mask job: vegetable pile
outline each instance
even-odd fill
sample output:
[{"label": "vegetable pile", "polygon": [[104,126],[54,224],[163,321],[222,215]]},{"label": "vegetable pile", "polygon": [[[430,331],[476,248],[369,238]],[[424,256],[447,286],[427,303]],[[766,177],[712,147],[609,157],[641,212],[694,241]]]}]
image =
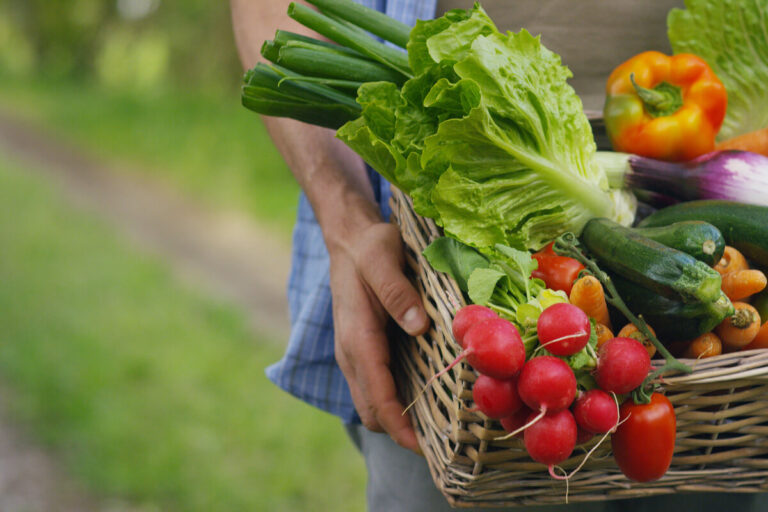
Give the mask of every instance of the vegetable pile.
[{"label": "vegetable pile", "polygon": [[[456,311],[452,327],[457,357],[443,372],[464,360],[478,373],[472,389],[474,410],[498,422],[559,480],[554,467],[572,455],[574,447],[597,435],[610,438],[617,465],[628,478],[643,482],[661,478],[669,467],[675,440],[675,410],[661,392],[659,376],[692,369],[674,357],[701,358],[737,350],[768,348],[768,295],[764,270],[768,265],[768,160],[756,145],[768,125],[764,84],[768,78],[768,26],[759,2],[688,0],[686,10],[673,10],[668,19],[674,57],[646,52],[619,66],[608,79],[605,122],[616,152],[598,152],[580,100],[567,82],[572,73],[529,32],[500,33],[479,4],[410,27],[348,0],[308,0],[317,10],[291,3],[289,16],[333,42],[279,30],[261,49],[266,62],[245,73],[242,104],[261,114],[289,117],[329,128],[384,177],[411,197],[416,213],[433,219],[445,232],[423,252],[431,267],[453,276],[470,304]],[[636,199],[657,211],[636,223]]]}]

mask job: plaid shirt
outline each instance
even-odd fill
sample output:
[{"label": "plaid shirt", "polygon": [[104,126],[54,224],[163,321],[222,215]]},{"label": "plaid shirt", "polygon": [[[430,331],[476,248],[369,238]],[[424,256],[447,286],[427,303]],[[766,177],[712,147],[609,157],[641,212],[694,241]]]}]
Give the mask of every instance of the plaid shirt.
[{"label": "plaid shirt", "polygon": [[[293,233],[292,268],[288,284],[288,297],[292,328],[286,353],[279,362],[267,368],[266,373],[270,380],[289,393],[308,403],[338,416],[348,423],[359,422],[347,384],[335,360],[334,353],[334,334],[329,277],[329,258],[321,231],[308,200],[302,192],[300,197],[296,224]],[[356,0],[362,4],[376,9],[412,26],[417,19],[429,19],[434,16],[437,0]],[[389,184],[369,167],[368,173],[378,201],[383,219],[389,219]]]}]

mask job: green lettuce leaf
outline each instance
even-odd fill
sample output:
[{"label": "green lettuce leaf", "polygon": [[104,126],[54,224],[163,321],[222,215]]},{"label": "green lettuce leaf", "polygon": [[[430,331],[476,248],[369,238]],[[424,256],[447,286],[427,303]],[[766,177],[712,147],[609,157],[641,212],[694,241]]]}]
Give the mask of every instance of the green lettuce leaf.
[{"label": "green lettuce leaf", "polygon": [[[487,253],[499,244],[523,250],[539,248],[564,231],[579,233],[589,218],[607,217],[626,222],[633,220],[633,204],[610,192],[605,172],[596,164],[594,139],[580,100],[567,81],[571,75],[558,56],[541,45],[539,38],[525,32],[501,34],[478,4],[469,11],[453,11],[436,20],[417,23],[408,46],[410,63],[415,75],[402,86],[399,101],[391,84],[367,84],[357,93],[363,117],[342,127],[336,134],[390,181],[412,197],[416,213],[433,218],[448,234]],[[381,93],[380,101],[370,97]]]},{"label": "green lettuce leaf", "polygon": [[768,4],[763,0],[685,0],[686,9],[672,9],[668,16],[668,37],[675,53],[693,53],[706,60],[724,84],[728,94],[728,103],[726,116],[718,136],[721,141],[742,134],[768,127]]}]

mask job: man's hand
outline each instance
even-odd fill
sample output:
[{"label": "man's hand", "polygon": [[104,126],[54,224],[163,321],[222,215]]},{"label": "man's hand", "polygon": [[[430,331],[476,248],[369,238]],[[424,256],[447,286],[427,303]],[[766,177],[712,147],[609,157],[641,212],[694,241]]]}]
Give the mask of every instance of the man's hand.
[{"label": "man's hand", "polygon": [[[420,334],[428,328],[428,321],[418,294],[402,272],[403,262],[402,242],[397,229],[381,220],[367,172],[361,158],[335,137],[332,130],[303,124],[289,119],[264,117],[263,121],[274,142],[309,200],[323,232],[331,263],[331,288],[334,308],[335,348],[337,361],[349,384],[355,406],[365,426],[376,431],[386,431],[400,446],[419,451],[414,432],[407,417],[402,415],[404,407],[397,399],[394,380],[389,368],[390,356],[386,327],[390,316],[409,334]],[[307,34],[307,29],[286,16],[289,0],[230,0],[234,33],[243,66],[247,70],[260,60],[261,43],[272,36],[276,27]]]},{"label": "man's hand", "polygon": [[401,446],[420,453],[413,429],[407,416],[403,415],[404,405],[397,399],[395,383],[390,368],[390,351],[385,329],[390,316],[409,334],[416,335],[425,332],[429,324],[418,294],[403,273],[404,260],[402,242],[399,231],[391,224],[376,222],[365,227],[343,245],[331,250],[331,287],[333,302],[336,359],[349,385],[354,403],[364,425],[372,431],[385,431]]}]

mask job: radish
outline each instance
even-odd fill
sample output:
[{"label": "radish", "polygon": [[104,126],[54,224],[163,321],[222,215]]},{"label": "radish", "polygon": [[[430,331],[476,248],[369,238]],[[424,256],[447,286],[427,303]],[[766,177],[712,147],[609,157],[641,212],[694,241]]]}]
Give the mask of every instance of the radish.
[{"label": "radish", "polygon": [[576,396],[577,382],[573,371],[564,361],[553,356],[539,356],[530,360],[524,365],[517,382],[519,395],[523,402],[537,413],[530,418],[528,422],[500,439],[507,439],[529,428],[538,422],[547,414],[551,414],[568,408]]},{"label": "radish", "polygon": [[565,361],[553,356],[539,356],[530,360],[524,365],[517,382],[520,397],[526,405],[535,411],[546,413],[553,413],[568,408],[575,398],[577,382],[573,371]]},{"label": "radish", "polygon": [[628,393],[640,385],[646,378],[651,366],[649,354],[640,341],[631,338],[617,337],[608,341],[599,348],[597,366],[595,372],[595,377],[599,387],[605,391],[620,394]]},{"label": "radish", "polygon": [[[469,328],[464,336],[464,349],[447,367],[430,377],[419,394],[423,393],[436,379],[446,373],[462,360],[466,358],[469,364],[479,373],[501,380],[507,380],[516,376],[525,363],[525,348],[516,326],[509,321],[498,317],[476,322]],[[405,412],[417,401],[418,396],[406,407]]]},{"label": "radish", "polygon": [[594,434],[602,434],[610,431],[616,427],[619,419],[619,411],[617,403],[612,396],[600,389],[593,389],[581,394],[576,400],[573,409],[573,414],[578,426],[585,431]]},{"label": "radish", "polygon": [[452,322],[452,333],[454,338],[461,347],[465,349],[464,342],[464,337],[469,328],[473,325],[483,320],[496,318],[497,314],[489,308],[481,305],[473,304],[462,307],[456,313]]},{"label": "radish", "polygon": [[567,356],[575,354],[584,348],[589,341],[591,329],[588,316],[579,308],[569,303],[557,303],[546,308],[541,314],[537,322],[537,334],[540,342],[545,349],[556,356]]},{"label": "radish", "polygon": [[497,419],[512,415],[522,406],[522,402],[518,394],[515,379],[504,380],[496,379],[487,375],[481,374],[476,380],[472,387],[473,399],[478,409],[485,414],[488,418]]},{"label": "radish", "polygon": [[[553,466],[567,459],[571,454],[576,444],[577,436],[577,426],[573,416],[567,408],[556,412],[545,415],[526,429],[524,435],[524,443],[529,455],[533,460],[547,465],[551,476],[558,479],[563,478],[554,474]],[[529,423],[535,420],[533,412],[529,418]]]},{"label": "radish", "polygon": [[594,436],[594,434],[585,430],[579,426],[577,421],[577,435],[576,444],[579,445],[583,444],[591,440]]},{"label": "radish", "polygon": [[517,328],[510,321],[497,317],[479,322],[470,327],[464,337],[464,344],[465,348],[453,362],[443,371],[447,371],[465,357],[470,365],[480,373],[499,379],[510,379],[518,374],[525,362],[525,349]]},{"label": "radish", "polygon": [[516,437],[523,438],[523,431],[519,429],[527,423],[527,419],[532,411],[522,404],[521,408],[513,414],[500,419],[500,422],[503,428],[508,432],[517,432]]}]

